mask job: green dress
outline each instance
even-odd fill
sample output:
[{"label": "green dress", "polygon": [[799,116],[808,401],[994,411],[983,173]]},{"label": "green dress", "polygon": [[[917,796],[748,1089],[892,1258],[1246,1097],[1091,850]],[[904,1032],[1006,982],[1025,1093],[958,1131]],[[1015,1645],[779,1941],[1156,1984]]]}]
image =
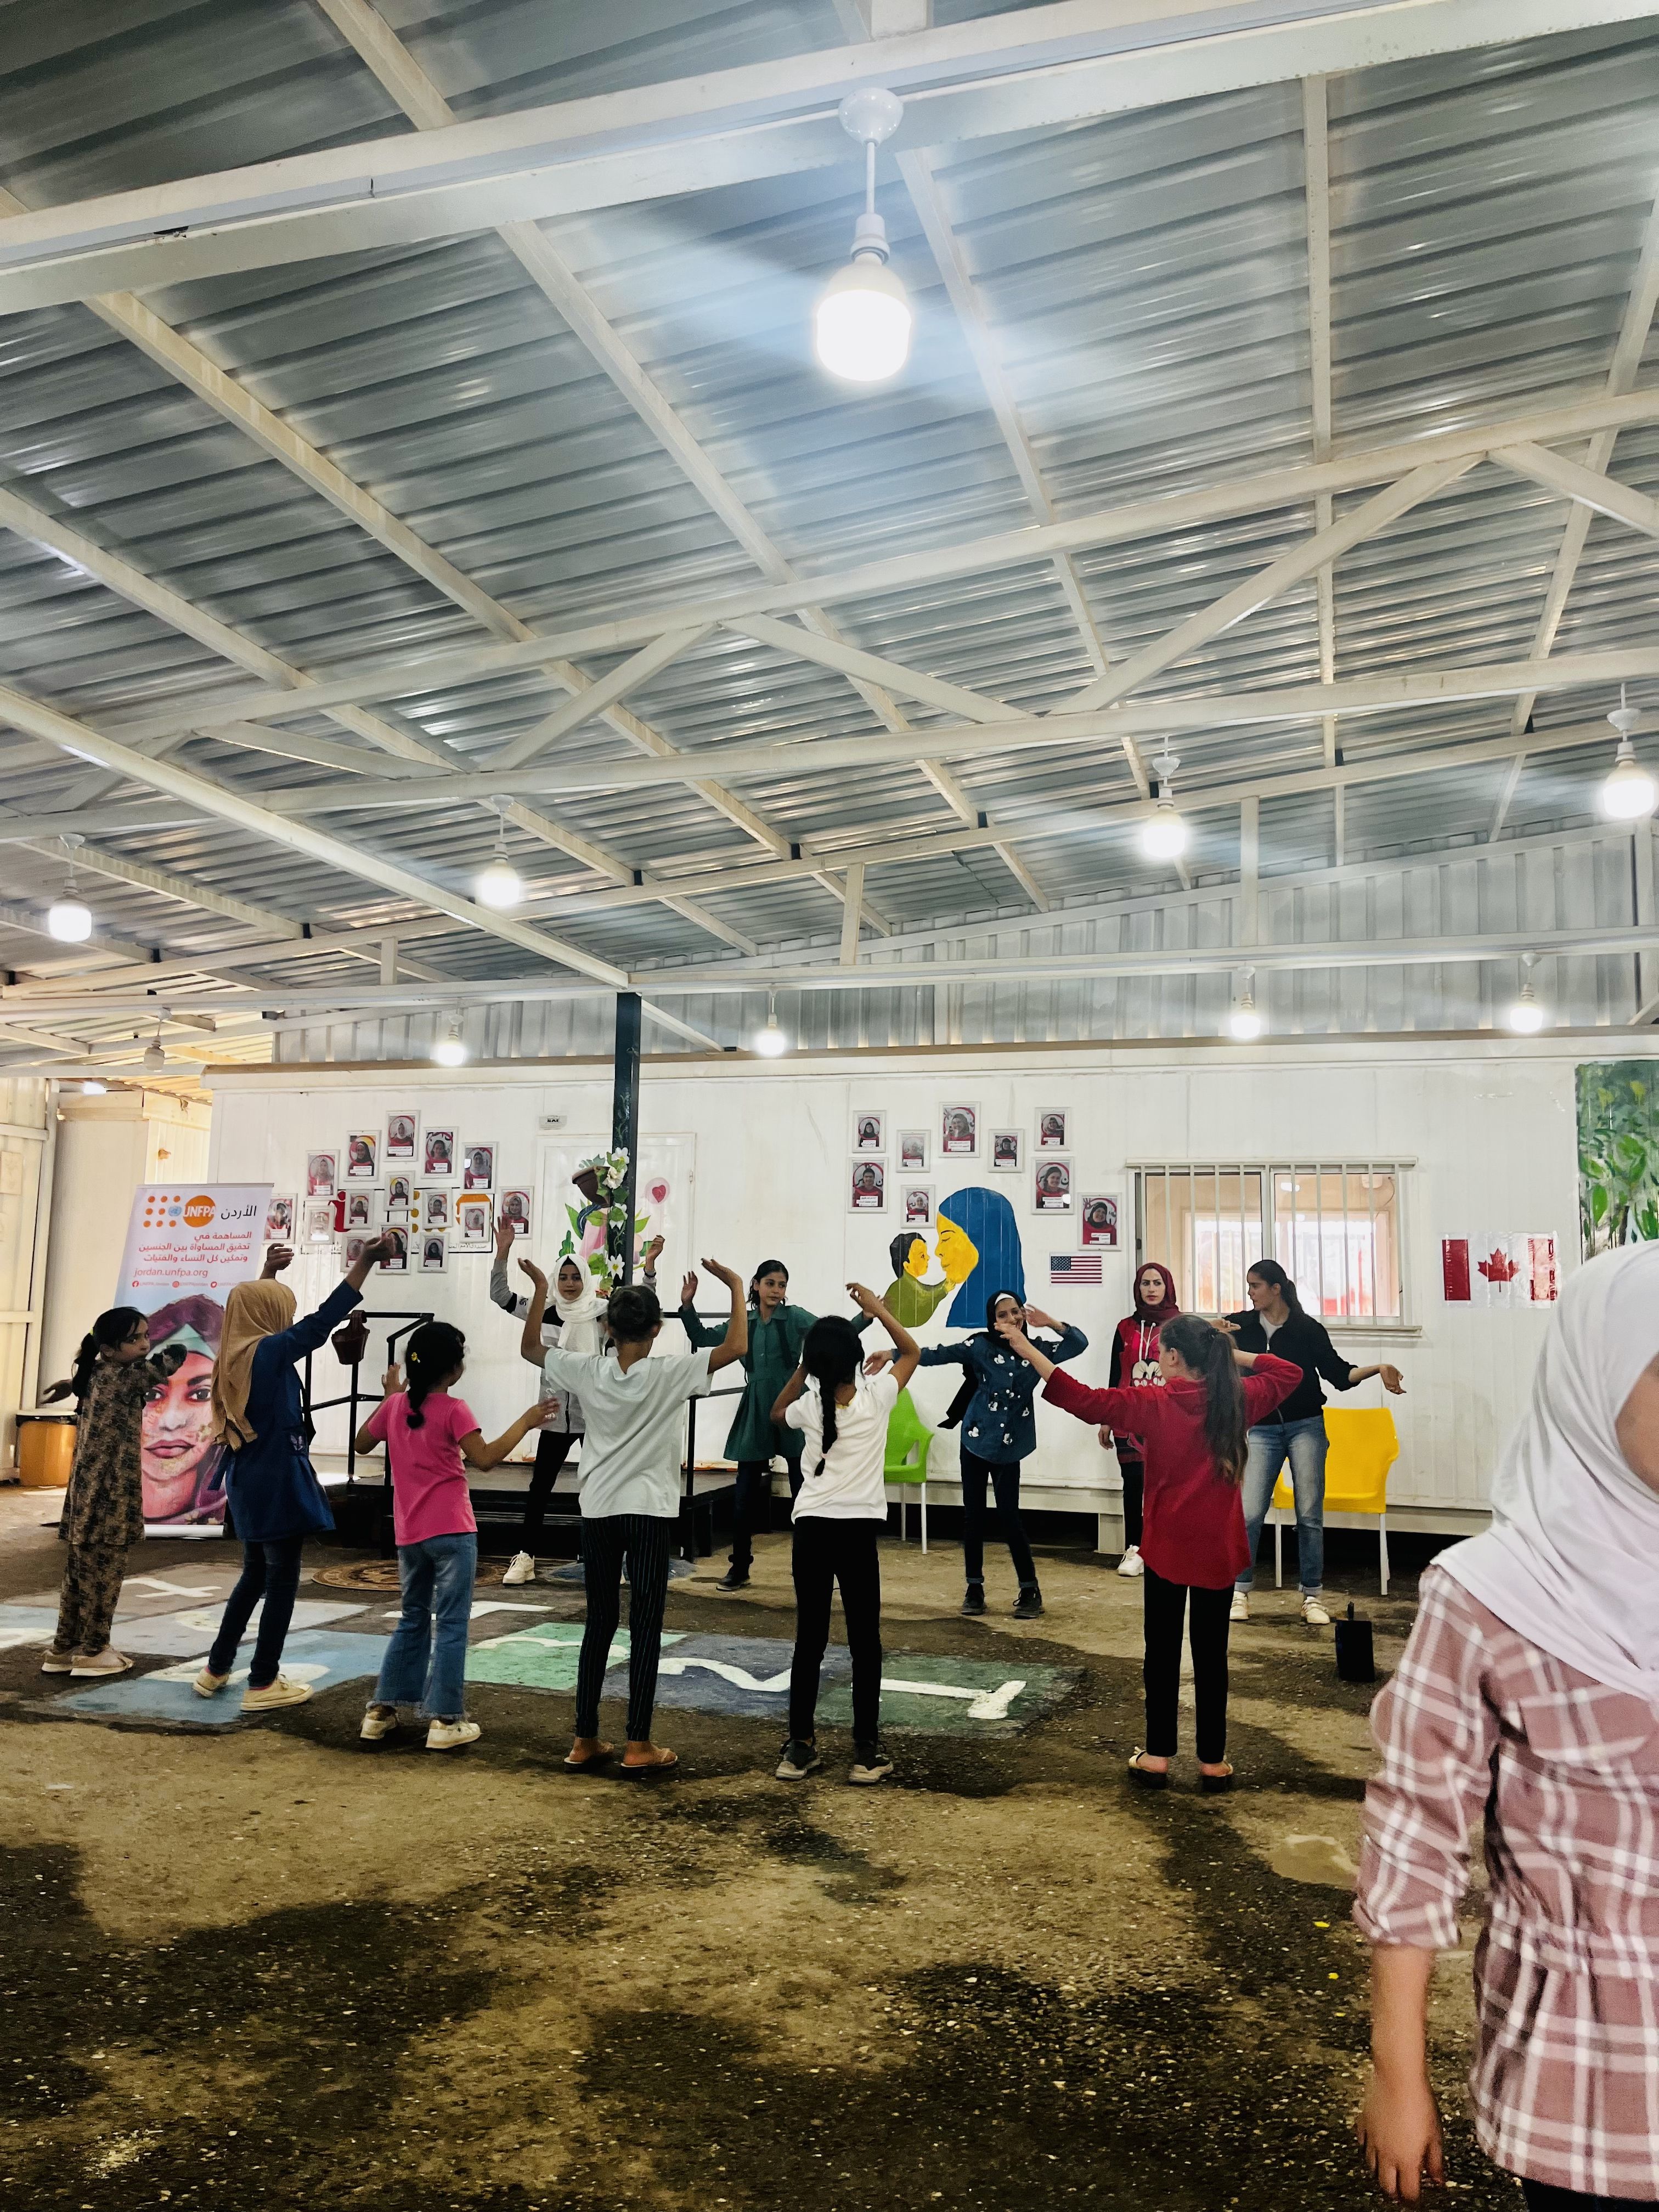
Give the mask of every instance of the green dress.
[{"label": "green dress", "polygon": [[[799,1364],[804,1339],[817,1317],[805,1309],[787,1304],[778,1308],[771,1320],[763,1322],[756,1307],[748,1309],[749,1346],[741,1360],[749,1380],[729,1431],[725,1449],[726,1456],[741,1462],[765,1462],[780,1452],[793,1462],[799,1460],[805,1443],[801,1432],[773,1424],[769,1411]],[[679,1318],[694,1348],[713,1348],[725,1340],[725,1327],[704,1323],[688,1304],[679,1310]]]}]

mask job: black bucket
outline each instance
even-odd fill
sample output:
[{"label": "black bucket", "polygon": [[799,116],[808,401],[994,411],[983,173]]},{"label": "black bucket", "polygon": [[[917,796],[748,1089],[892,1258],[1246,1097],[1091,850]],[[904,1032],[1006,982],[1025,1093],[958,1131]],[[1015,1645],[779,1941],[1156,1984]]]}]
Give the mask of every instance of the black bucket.
[{"label": "black bucket", "polygon": [[1354,1604],[1349,1601],[1345,1620],[1339,1620],[1334,1626],[1336,1668],[1340,1680],[1358,1683],[1370,1683],[1376,1680],[1372,1625],[1369,1620],[1356,1619]]}]

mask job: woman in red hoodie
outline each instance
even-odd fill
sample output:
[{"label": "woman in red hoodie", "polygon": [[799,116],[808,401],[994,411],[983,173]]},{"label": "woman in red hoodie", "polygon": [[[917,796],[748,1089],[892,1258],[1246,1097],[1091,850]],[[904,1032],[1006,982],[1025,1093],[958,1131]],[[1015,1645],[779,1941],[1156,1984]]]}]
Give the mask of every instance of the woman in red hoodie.
[{"label": "woman in red hoodie", "polygon": [[1160,1327],[1158,1360],[1163,1385],[1091,1390],[1056,1367],[1015,1327],[1001,1323],[1011,1346],[1046,1378],[1045,1397],[1082,1420],[1140,1438],[1144,1453],[1143,1595],[1147,1745],[1128,1762],[1134,1779],[1150,1787],[1166,1787],[1170,1760],[1176,1750],[1181,1641],[1185,1620],[1193,1656],[1200,1789],[1209,1793],[1231,1788],[1234,1771],[1225,1758],[1228,1638],[1231,1583],[1248,1550],[1241,1491],[1247,1452],[1246,1431],[1296,1389],[1302,1370],[1272,1355],[1237,1352],[1224,1334],[1194,1315],[1180,1315]]},{"label": "woman in red hoodie", "polygon": [[[1158,1360],[1160,1327],[1180,1314],[1175,1280],[1170,1270],[1160,1262],[1144,1262],[1135,1275],[1134,1312],[1121,1321],[1114,1335],[1109,1386],[1162,1385]],[[1125,1548],[1116,1571],[1126,1577],[1139,1577],[1144,1570],[1140,1547],[1143,1531],[1144,1452],[1139,1437],[1117,1434],[1103,1425],[1098,1431],[1102,1448],[1115,1447],[1122,1486]]]}]

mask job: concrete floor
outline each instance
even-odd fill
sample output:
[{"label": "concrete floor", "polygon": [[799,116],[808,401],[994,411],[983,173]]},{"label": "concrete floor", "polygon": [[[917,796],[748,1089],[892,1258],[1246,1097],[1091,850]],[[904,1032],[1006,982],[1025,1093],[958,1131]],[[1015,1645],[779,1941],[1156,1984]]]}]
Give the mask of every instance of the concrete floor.
[{"label": "concrete floor", "polygon": [[[108,2209],[353,2206],[377,2212],[607,2212],[625,2206],[802,2212],[942,2207],[1343,2208],[1372,2203],[1350,2138],[1367,2039],[1364,1952],[1346,1919],[1371,1694],[1336,1682],[1329,1639],[1300,1626],[1292,1595],[1267,1593],[1234,1643],[1231,1798],[1200,1798],[1189,1759],[1167,1794],[1133,1791],[1121,1769],[1140,1732],[1138,1590],[1086,1553],[1043,1555],[1046,1620],[1012,1624],[1013,1577],[993,1561],[989,1618],[962,1621],[957,1555],[890,1545],[884,1556],[889,1650],[1080,1668],[1066,1704],[1015,1737],[892,1736],[898,1772],[876,1790],[846,1787],[843,1745],[824,1773],[793,1788],[770,1778],[780,1731],[770,1723],[682,1710],[661,1717],[684,1770],[661,1784],[565,1776],[568,1698],[487,1685],[471,1700],[487,1733],[473,1751],[440,1759],[412,1741],[360,1747],[361,1683],[218,1737],[52,1720],[40,1710],[39,1650],[1,1652],[0,2205]],[[1461,2112],[1470,2016],[1467,1959],[1445,1961],[1436,1985],[1436,2058],[1460,2203],[1517,2204],[1474,2149]],[[715,1596],[716,1559],[670,1594],[671,1628],[781,1638],[791,1634],[786,1537],[764,1544],[750,1595]],[[0,1492],[0,1602],[52,1582],[58,1557],[34,1494]],[[1410,1580],[1372,1613],[1382,1667],[1392,1666],[1412,1616]],[[203,1549],[154,1542],[134,1552],[130,1571],[175,1572]]]}]

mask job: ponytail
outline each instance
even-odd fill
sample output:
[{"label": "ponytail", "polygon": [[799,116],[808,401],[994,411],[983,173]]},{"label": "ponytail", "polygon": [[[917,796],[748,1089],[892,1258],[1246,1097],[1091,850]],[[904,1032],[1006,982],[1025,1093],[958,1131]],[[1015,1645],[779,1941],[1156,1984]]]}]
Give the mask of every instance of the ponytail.
[{"label": "ponytail", "polygon": [[424,1425],[423,1405],[428,1396],[457,1372],[465,1361],[465,1340],[463,1333],[449,1323],[434,1322],[421,1325],[410,1335],[405,1356],[407,1376],[407,1426],[417,1430]]},{"label": "ponytail", "polygon": [[1206,1391],[1205,1439],[1218,1476],[1235,1488],[1242,1486],[1247,1452],[1243,1394],[1229,1336],[1197,1316],[1182,1313],[1160,1325],[1159,1346],[1177,1353],[1201,1382]]},{"label": "ponytail", "polygon": [[1280,1264],[1272,1259],[1262,1259],[1251,1265],[1247,1273],[1276,1290],[1291,1316],[1301,1316],[1304,1311],[1295,1284]]},{"label": "ponytail", "polygon": [[70,1377],[55,1383],[41,1394],[42,1402],[52,1403],[72,1394],[78,1402],[86,1399],[93,1371],[102,1350],[112,1350],[132,1337],[147,1317],[137,1309],[120,1306],[100,1314],[79,1346]]},{"label": "ponytail", "polygon": [[820,1474],[838,1437],[836,1390],[856,1379],[861,1365],[863,1346],[850,1322],[841,1316],[828,1316],[814,1321],[804,1341],[801,1357],[805,1378],[817,1386],[822,1413],[821,1454],[813,1475]]}]

